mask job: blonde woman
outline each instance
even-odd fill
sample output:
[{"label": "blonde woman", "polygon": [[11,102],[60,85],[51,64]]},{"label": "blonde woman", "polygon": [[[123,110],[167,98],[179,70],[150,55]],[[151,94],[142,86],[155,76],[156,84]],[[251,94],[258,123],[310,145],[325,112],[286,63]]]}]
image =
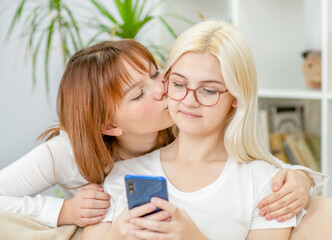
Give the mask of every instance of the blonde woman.
[{"label": "blonde woman", "polygon": [[[272,192],[272,178],[278,171],[279,165],[268,151],[264,151],[259,132],[257,110],[257,87],[255,66],[251,51],[245,39],[234,27],[227,23],[212,21],[205,21],[187,30],[176,40],[170,52],[164,81],[165,91],[168,97],[168,108],[171,116],[179,131],[175,140],[169,145],[144,156],[117,162],[104,183],[105,191],[112,196],[110,209],[102,223],[84,228],[83,239],[103,238],[107,231],[107,239],[267,239],[288,239],[292,228],[297,225],[303,216],[303,212],[282,223],[276,220],[266,221],[259,213],[258,203]],[[167,178],[169,202],[158,198],[152,198],[152,202],[128,211],[125,192],[124,177],[127,174],[157,175]],[[140,217],[155,210],[157,207],[164,210],[148,217]],[[168,221],[161,221],[162,217]]]}]

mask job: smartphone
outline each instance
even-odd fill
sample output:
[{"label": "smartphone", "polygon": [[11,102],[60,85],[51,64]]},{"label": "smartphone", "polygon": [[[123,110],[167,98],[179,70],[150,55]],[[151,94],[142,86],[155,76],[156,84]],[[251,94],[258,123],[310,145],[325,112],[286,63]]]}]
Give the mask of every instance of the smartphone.
[{"label": "smartphone", "polygon": [[[164,199],[168,201],[168,196],[166,178],[158,176],[134,175],[126,175],[125,178],[126,191],[129,209],[148,203],[152,197],[158,197]],[[148,215],[159,211],[162,209],[158,208],[156,210],[146,215]]]}]

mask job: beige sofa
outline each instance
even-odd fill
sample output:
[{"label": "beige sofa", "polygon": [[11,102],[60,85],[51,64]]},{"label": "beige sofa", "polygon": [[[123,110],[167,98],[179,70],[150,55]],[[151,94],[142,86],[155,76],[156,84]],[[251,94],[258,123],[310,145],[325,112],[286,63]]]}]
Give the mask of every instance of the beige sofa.
[{"label": "beige sofa", "polygon": [[[82,229],[72,225],[64,226],[56,228],[51,228],[44,226],[29,218],[17,214],[2,212],[0,210],[0,239],[13,240],[23,239],[27,240],[44,239],[71,240],[81,239]],[[291,240],[332,240],[332,198],[315,197],[311,197],[310,202],[307,209],[308,213],[297,227],[292,231]]]}]

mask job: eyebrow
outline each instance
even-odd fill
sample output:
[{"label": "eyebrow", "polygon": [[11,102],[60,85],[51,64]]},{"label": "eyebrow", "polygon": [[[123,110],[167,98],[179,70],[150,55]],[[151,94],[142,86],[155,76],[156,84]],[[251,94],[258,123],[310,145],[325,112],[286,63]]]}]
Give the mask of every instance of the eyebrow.
[{"label": "eyebrow", "polygon": [[[209,79],[205,80],[199,82],[208,83],[217,83],[222,85],[226,85],[224,83],[217,80]],[[188,78],[181,74],[176,72],[173,72],[169,75],[176,75],[182,78],[183,78],[188,81]]]}]

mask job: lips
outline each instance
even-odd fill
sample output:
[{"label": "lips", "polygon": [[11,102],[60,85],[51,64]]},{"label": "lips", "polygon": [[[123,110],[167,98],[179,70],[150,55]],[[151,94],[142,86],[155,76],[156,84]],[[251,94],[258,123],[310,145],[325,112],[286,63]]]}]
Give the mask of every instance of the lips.
[{"label": "lips", "polygon": [[180,110],[179,111],[180,113],[187,117],[192,118],[198,118],[203,116],[187,111],[181,110]]}]

